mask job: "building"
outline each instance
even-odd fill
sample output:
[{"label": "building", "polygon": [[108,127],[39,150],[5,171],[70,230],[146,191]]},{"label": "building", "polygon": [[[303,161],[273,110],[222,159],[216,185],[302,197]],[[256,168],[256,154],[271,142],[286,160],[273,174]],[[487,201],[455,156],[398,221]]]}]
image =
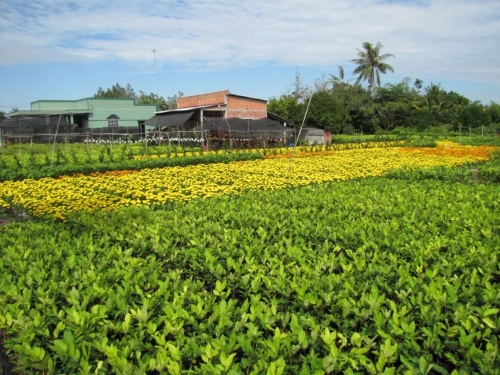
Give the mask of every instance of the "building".
[{"label": "building", "polygon": [[301,144],[310,144],[308,145],[317,144],[326,144],[331,143],[332,139],[331,132],[323,129],[315,128],[303,128],[298,136],[298,142]]},{"label": "building", "polygon": [[211,118],[215,118],[219,117],[226,118],[255,119],[267,118],[267,101],[265,100],[232,94],[229,90],[215,92],[183,97],[178,98],[177,102],[179,110],[190,108],[199,108],[200,122],[204,117]]},{"label": "building", "polygon": [[156,127],[158,137],[166,138],[177,141],[188,139],[195,139],[208,147],[230,147],[264,145],[285,144],[293,134],[294,130],[286,125],[285,120],[267,112],[267,100],[232,94],[229,90],[213,92],[177,98],[178,108],[174,110],[160,111],[144,124]]},{"label": "building", "polygon": [[163,130],[180,127],[184,130],[191,129],[213,119],[222,118],[228,120],[232,119],[259,120],[270,118],[274,123],[281,123],[282,126],[286,125],[282,119],[279,119],[275,116],[271,119],[272,115],[267,112],[267,101],[265,100],[232,94],[229,90],[220,91],[190,96],[181,97],[177,99],[178,108],[174,110],[169,110],[156,112],[155,116],[146,122],[147,125],[151,125]]},{"label": "building", "polygon": [[132,128],[144,132],[145,130],[144,122],[153,116],[157,110],[156,105],[149,105],[135,104],[134,99],[104,98],[85,98],[77,100],[39,100],[31,103],[31,109],[26,111],[19,111],[8,114],[11,117],[10,124],[15,123],[26,126],[31,124],[36,127],[51,126],[55,123],[72,125],[76,130],[85,131],[89,129],[106,128]]}]

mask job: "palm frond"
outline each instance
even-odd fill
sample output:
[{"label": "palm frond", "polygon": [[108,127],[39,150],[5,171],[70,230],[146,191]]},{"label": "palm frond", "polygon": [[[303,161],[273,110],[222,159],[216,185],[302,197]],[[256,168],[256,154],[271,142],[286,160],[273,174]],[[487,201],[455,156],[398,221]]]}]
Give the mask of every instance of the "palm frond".
[{"label": "palm frond", "polygon": [[369,42],[364,42],[362,45],[363,49],[358,49],[357,57],[359,58],[351,60],[356,66],[353,72],[353,74],[358,76],[356,83],[363,81],[368,81],[368,86],[373,90],[375,90],[377,86],[380,86],[380,73],[385,74],[389,71],[394,73],[394,68],[390,65],[384,62],[387,59],[395,56],[391,54],[385,54],[381,55],[380,51],[383,46],[379,41],[374,46]]}]

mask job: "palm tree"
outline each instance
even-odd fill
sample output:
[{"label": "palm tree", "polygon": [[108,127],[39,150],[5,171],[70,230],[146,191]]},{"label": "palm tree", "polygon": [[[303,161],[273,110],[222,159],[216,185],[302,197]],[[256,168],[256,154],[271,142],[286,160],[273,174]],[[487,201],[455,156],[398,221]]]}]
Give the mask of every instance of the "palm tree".
[{"label": "palm tree", "polygon": [[375,93],[377,87],[380,86],[380,73],[386,74],[387,70],[394,73],[394,68],[390,65],[384,62],[386,60],[390,57],[396,57],[391,54],[386,54],[380,55],[380,51],[383,46],[379,41],[375,46],[368,42],[363,42],[363,50],[358,49],[358,58],[351,61],[357,65],[352,74],[358,75],[356,83],[358,84],[362,81],[368,81],[369,88]]},{"label": "palm tree", "polygon": [[430,110],[431,108],[441,106],[443,101],[443,91],[440,84],[435,84],[431,82],[431,84],[426,87],[425,90],[425,96],[426,102]]},{"label": "palm tree", "polygon": [[349,84],[348,82],[351,80],[345,81],[344,69],[342,66],[338,66],[338,70],[339,72],[338,76],[336,76],[332,74],[330,74],[331,78],[329,81],[332,85],[333,88],[337,86],[339,86],[345,89]]},{"label": "palm tree", "polygon": [[338,66],[338,69],[339,73],[338,77],[333,75],[334,74],[330,74],[331,78],[330,81],[334,86],[337,85],[342,84],[344,81],[344,70],[342,66]]},{"label": "palm tree", "polygon": [[414,88],[418,91],[422,88],[423,82],[421,79],[417,78],[414,83]]},{"label": "palm tree", "polygon": [[435,84],[431,82],[429,86],[425,87],[425,101],[429,111],[433,113],[434,117],[439,121],[444,122],[448,112],[452,109],[453,105],[451,101],[447,100],[446,93],[447,92],[442,89],[440,84]]}]

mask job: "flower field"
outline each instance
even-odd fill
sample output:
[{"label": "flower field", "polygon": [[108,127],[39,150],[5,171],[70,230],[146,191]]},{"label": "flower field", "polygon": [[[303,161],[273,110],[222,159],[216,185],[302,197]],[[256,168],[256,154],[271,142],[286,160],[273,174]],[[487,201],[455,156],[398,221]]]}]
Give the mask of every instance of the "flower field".
[{"label": "flower field", "polygon": [[59,178],[44,178],[37,180],[8,181],[0,183],[0,208],[18,207],[37,217],[47,215],[62,219],[72,212],[97,210],[104,211],[113,210],[123,206],[138,205],[161,205],[167,202],[189,200],[229,194],[239,194],[245,191],[273,190],[326,182],[348,180],[372,176],[379,176],[391,170],[406,167],[414,167],[453,166],[486,160],[493,147],[479,146],[462,146],[451,143],[441,142],[437,148],[410,148],[398,147],[353,149],[342,151],[290,152],[267,155],[265,159],[223,164],[202,164],[190,166],[101,173],[95,173],[89,176],[66,176]]},{"label": "flower field", "polygon": [[260,160],[102,173],[0,183],[0,210],[23,209],[35,216],[37,220],[14,220],[0,226],[0,369],[22,374],[232,374],[272,375],[385,374],[500,375],[500,159],[492,148],[441,143],[437,148],[397,147],[332,150],[320,149],[274,152]]}]

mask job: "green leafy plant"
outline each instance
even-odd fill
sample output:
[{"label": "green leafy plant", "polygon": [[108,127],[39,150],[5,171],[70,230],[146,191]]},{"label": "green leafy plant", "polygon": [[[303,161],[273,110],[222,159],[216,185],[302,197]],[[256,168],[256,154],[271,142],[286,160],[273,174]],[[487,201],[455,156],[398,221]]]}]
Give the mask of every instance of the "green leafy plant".
[{"label": "green leafy plant", "polygon": [[280,191],[254,192],[154,207],[133,207],[105,213],[77,213],[62,222],[46,219],[0,226],[0,323],[10,360],[24,373],[229,373],[309,374],[313,373],[497,374],[499,369],[498,342],[500,322],[498,264],[498,185],[462,183],[443,179],[413,179],[398,178],[380,178],[316,185]]}]

